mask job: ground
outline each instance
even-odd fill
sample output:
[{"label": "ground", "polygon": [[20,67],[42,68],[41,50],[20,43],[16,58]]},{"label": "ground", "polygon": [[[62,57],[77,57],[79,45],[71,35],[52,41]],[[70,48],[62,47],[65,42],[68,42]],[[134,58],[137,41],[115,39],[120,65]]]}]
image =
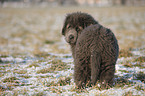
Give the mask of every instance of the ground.
[{"label": "ground", "polygon": [[[49,7],[43,8],[33,7],[31,8],[0,8],[0,95],[4,96],[6,95],[10,96],[25,95],[25,96],[29,95],[33,96],[48,95],[97,95],[95,96],[102,95],[124,96],[137,95],[141,96],[145,95],[145,38],[145,7],[99,7],[101,8],[95,7]],[[73,76],[74,67],[73,60],[69,46],[65,41],[61,34],[61,29],[63,25],[63,21],[66,15],[65,14],[70,12],[74,12],[79,11],[86,12],[92,15],[99,23],[112,29],[118,40],[120,48],[120,55],[116,65],[115,80],[114,87],[109,89],[104,90],[100,89],[99,84],[93,87],[87,88],[83,90],[79,90],[75,88]]]}]

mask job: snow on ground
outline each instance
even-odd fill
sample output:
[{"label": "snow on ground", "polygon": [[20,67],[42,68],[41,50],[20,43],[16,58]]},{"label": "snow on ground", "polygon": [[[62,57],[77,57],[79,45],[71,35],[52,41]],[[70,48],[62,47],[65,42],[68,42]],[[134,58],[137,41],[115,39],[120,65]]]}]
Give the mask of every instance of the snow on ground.
[{"label": "snow on ground", "polygon": [[[37,8],[22,8],[18,9],[12,8],[1,8],[0,11],[0,95],[5,96],[51,96],[66,95],[64,96],[73,95],[98,96],[130,96],[134,95],[145,96],[145,48],[144,44],[145,40],[144,36],[145,24],[145,20],[144,7],[137,7],[125,8],[121,7],[111,8],[82,8],[84,7],[76,8],[47,8],[49,9],[35,7]],[[61,29],[66,13],[81,10],[89,13],[98,20],[101,24],[111,28],[117,37],[120,47],[120,56],[117,61],[113,87],[109,89],[100,89],[99,83],[95,86],[80,90],[76,88],[73,77],[74,69],[74,65],[69,46],[66,43],[64,39],[61,34]]]},{"label": "snow on ground", "polygon": [[[138,79],[136,74],[141,73],[145,74],[145,67],[142,68],[138,67],[126,67],[121,63],[124,61],[129,58],[119,58],[117,63],[116,65],[115,82],[121,80],[122,84],[116,84],[112,88],[104,90],[100,90],[96,87],[88,88],[84,90],[81,92],[77,92],[78,88],[76,90],[73,77],[73,73],[74,69],[73,60],[70,54],[56,54],[50,53],[51,58],[49,57],[45,58],[37,57],[26,57],[20,58],[10,56],[6,57],[1,57],[1,61],[0,66],[1,69],[0,86],[4,91],[0,94],[5,95],[12,95],[16,94],[23,95],[39,95],[37,94],[44,95],[88,95],[92,96],[97,95],[104,95],[121,96],[125,94],[139,95],[141,96],[145,95],[145,79],[143,76],[143,82],[139,77]],[[51,67],[53,66],[50,66],[56,63],[66,63],[68,67],[67,69],[63,70],[56,69],[53,71],[49,73],[50,72],[37,72],[40,70],[45,69],[47,70],[45,71],[50,71],[46,69]],[[55,57],[54,61],[51,60],[54,55]],[[59,62],[54,62],[55,60],[56,58]],[[134,53],[135,51],[131,52]],[[144,64],[145,64],[145,63],[141,63]],[[63,80],[65,81],[60,81]]]}]

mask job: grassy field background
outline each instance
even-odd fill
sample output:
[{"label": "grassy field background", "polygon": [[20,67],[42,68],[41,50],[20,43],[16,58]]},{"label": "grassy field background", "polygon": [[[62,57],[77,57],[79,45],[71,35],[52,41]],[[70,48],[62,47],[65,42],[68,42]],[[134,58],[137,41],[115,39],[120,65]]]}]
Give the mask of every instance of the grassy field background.
[{"label": "grassy field background", "polygon": [[[0,8],[0,95],[6,95],[10,96],[25,95],[25,96],[30,95],[36,96],[47,95],[90,95],[105,95],[109,94],[112,95],[125,96],[138,95],[142,96],[145,95],[145,7],[50,7],[42,8],[34,7],[28,8]],[[101,90],[97,85],[91,88],[88,88],[84,90],[80,90],[76,89],[73,79],[73,60],[71,56],[71,52],[69,46],[65,41],[61,33],[61,27],[62,29],[64,19],[67,13],[76,12],[85,12],[90,14],[101,24],[111,29],[117,37],[120,48],[120,55],[116,66],[115,81],[116,82],[113,88],[106,90]]]}]

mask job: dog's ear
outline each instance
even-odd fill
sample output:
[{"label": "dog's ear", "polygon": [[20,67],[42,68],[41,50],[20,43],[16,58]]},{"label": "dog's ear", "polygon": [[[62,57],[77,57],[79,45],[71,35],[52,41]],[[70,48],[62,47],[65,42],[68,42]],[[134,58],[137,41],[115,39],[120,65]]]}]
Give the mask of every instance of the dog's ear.
[{"label": "dog's ear", "polygon": [[65,28],[63,26],[61,34],[64,35],[65,35]]},{"label": "dog's ear", "polygon": [[62,35],[65,35],[66,28],[67,29],[71,28],[71,26],[72,25],[68,24],[64,26],[62,30]]},{"label": "dog's ear", "polygon": [[65,35],[65,27],[63,27],[62,30],[62,35]]}]

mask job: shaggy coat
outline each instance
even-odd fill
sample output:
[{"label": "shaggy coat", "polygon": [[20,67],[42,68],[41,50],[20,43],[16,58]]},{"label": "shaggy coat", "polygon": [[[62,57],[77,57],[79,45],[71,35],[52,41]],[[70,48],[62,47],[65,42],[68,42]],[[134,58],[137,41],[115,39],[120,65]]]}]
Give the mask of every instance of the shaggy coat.
[{"label": "shaggy coat", "polygon": [[[74,70],[74,79],[76,84],[78,88],[83,88],[87,86],[94,85],[95,85],[97,81],[100,81],[101,83],[102,88],[108,86],[112,85],[115,71],[115,66],[118,56],[119,51],[119,47],[117,41],[117,40],[114,35],[110,29],[106,28],[99,24],[97,23],[99,22],[95,21],[93,17],[85,13],[73,13],[71,14],[70,14],[66,17],[62,31],[62,35],[66,36],[67,25],[69,24],[71,28],[75,29],[77,33],[77,38],[75,43],[71,44],[70,44],[72,51],[72,53],[74,60],[75,65]],[[78,30],[79,25],[80,26],[84,29],[82,30]]]},{"label": "shaggy coat", "polygon": [[94,25],[92,25],[84,29],[78,39],[76,45],[75,50],[73,50],[74,55],[75,53],[74,60],[75,64],[74,73],[74,78],[77,86],[80,87],[85,87],[87,83],[89,86],[91,81],[91,84],[95,85],[97,80],[101,80],[100,81],[102,85],[102,88],[107,86],[107,85],[111,86],[112,85],[115,71],[115,65],[118,57],[118,53],[119,49],[117,41],[114,35],[111,31],[111,30],[104,27],[98,24]]},{"label": "shaggy coat", "polygon": [[65,32],[67,28],[66,27],[69,23],[70,25],[70,26],[78,31],[78,27],[81,26],[83,29],[87,27],[92,24],[98,24],[98,22],[94,20],[94,18],[90,15],[85,13],[75,12],[77,13],[68,14],[66,18],[65,19],[64,25],[62,29],[62,35],[65,35]]},{"label": "shaggy coat", "polygon": [[[64,21],[65,21],[62,29],[62,35],[66,36],[65,35],[67,29],[67,25],[69,24],[71,28],[75,29],[76,30],[78,35],[81,34],[82,30],[81,30],[77,27],[81,26],[83,29],[91,25],[98,24],[98,22],[90,15],[86,13],[77,12],[69,14],[68,14]],[[72,54],[74,58],[74,56],[76,43],[72,44],[70,44],[71,46]]]}]

